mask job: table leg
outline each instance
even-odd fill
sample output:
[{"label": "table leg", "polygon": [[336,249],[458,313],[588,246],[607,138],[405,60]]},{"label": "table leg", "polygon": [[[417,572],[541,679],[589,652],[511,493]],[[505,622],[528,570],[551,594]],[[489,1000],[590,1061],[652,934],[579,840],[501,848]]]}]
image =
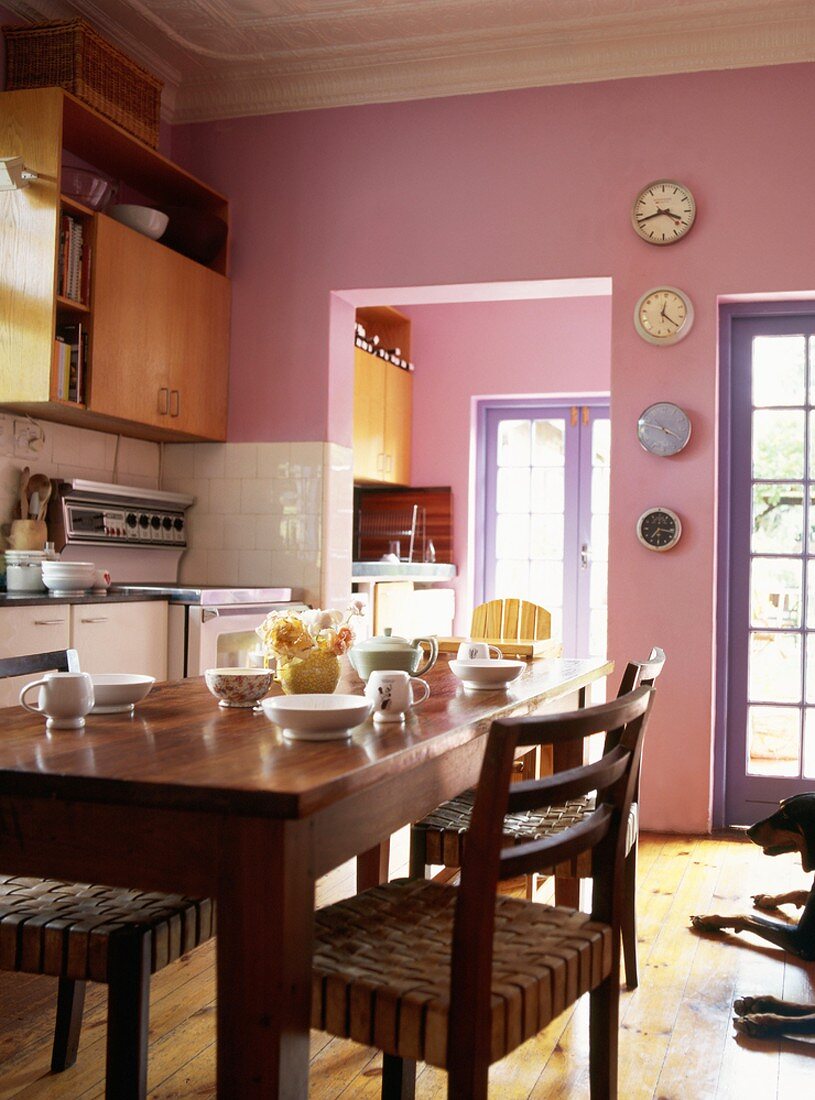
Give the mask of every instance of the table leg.
[{"label": "table leg", "polygon": [[372,887],[388,881],[389,873],[390,838],[357,856],[357,867],[356,878],[357,892],[361,892]]},{"label": "table leg", "polygon": [[217,1097],[222,1100],[305,1100],[308,1094],[309,1038],[315,883],[311,831],[307,822],[230,818],[225,825],[217,920]]}]

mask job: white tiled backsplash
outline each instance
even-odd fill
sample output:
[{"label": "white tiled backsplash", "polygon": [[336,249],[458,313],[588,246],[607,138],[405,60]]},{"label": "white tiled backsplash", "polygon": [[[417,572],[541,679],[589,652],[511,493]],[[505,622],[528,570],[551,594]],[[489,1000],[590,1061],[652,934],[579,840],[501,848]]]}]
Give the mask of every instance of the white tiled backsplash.
[{"label": "white tiled backsplash", "polygon": [[352,454],[350,448],[324,442],[198,444],[164,444],[162,457],[160,444],[120,437],[113,435],[37,420],[44,439],[40,450],[33,452],[18,441],[23,428],[35,425],[23,417],[0,413],[0,525],[10,522],[17,497],[20,470],[25,466],[51,477],[113,481],[115,461],[119,483],[186,492],[196,498],[189,512],[188,548],[181,561],[181,581],[229,585],[281,585],[301,589],[306,600],[314,605],[345,607],[350,594],[353,505]]},{"label": "white tiled backsplash", "polygon": [[181,562],[181,579],[216,584],[271,584],[299,588],[308,603],[345,606],[350,595],[350,549],[352,541],[353,497],[350,449],[320,442],[275,443],[173,444],[164,447],[162,489],[189,493],[197,501],[188,514],[190,548]]}]

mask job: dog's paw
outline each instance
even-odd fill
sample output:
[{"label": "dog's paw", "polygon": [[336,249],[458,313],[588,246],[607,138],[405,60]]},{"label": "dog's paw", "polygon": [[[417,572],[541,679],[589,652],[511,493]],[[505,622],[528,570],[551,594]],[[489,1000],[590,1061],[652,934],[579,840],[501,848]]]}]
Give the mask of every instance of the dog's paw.
[{"label": "dog's paw", "polygon": [[757,894],[752,896],[752,901],[755,908],[766,910],[774,910],[778,908],[778,895],[762,894]]},{"label": "dog's paw", "polygon": [[763,996],[746,996],[735,999],[733,1003],[733,1010],[738,1016],[742,1016],[752,1013],[758,1013],[775,1012],[781,1003],[778,999],[771,995],[765,995]]},{"label": "dog's paw", "polygon": [[725,918],[715,915],[690,915],[690,921],[691,927],[697,931],[710,932],[720,932],[725,926]]},{"label": "dog's paw", "polygon": [[733,1022],[734,1029],[741,1034],[754,1038],[759,1038],[777,1035],[782,1029],[779,1025],[784,1023],[776,1016],[772,1014],[754,1014],[737,1017]]}]

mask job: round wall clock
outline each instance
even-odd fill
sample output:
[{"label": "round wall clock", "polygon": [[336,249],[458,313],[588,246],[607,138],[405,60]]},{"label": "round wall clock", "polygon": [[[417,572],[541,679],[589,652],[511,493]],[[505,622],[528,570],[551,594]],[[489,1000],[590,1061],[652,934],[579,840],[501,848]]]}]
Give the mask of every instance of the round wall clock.
[{"label": "round wall clock", "polygon": [[657,180],[644,187],[637,196],[632,207],[631,219],[635,232],[649,244],[666,245],[676,243],[690,231],[696,217],[696,205],[690,188],[674,180]]},{"label": "round wall clock", "polygon": [[639,541],[647,548],[652,551],[663,552],[672,549],[679,540],[682,532],[681,522],[677,514],[664,506],[655,506],[647,509],[637,520],[636,531]]},{"label": "round wall clock", "polygon": [[685,337],[692,327],[694,316],[693,306],[688,296],[676,287],[664,286],[650,289],[638,300],[634,313],[634,322],[636,330],[641,337],[648,342],[660,346],[666,346],[677,342]]},{"label": "round wall clock", "polygon": [[659,402],[651,405],[640,414],[637,426],[637,434],[641,446],[651,454],[662,457],[668,457],[679,453],[687,444],[691,435],[691,423],[686,413],[676,404],[669,402]]}]

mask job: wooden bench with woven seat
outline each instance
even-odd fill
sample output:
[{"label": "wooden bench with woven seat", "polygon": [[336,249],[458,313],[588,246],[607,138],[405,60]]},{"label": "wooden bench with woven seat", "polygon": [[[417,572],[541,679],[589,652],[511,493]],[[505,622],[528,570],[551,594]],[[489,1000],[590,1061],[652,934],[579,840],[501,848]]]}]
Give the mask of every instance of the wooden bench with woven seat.
[{"label": "wooden bench with woven seat", "polygon": [[[590,995],[590,1079],[592,1100],[616,1098],[619,998],[620,926],[627,813],[635,788],[642,741],[654,689],[641,688],[610,703],[573,713],[498,720],[491,727],[475,803],[459,887],[418,879],[389,882],[317,912],[312,991],[312,1026],[383,1050],[382,1100],[409,1100],[413,1095],[417,1060],[448,1070],[448,1096],[453,1100],[485,1100],[490,1065],[536,1034],[587,991]],[[591,914],[496,895],[498,881],[590,851],[594,867]],[[603,732],[610,747],[599,762],[540,779],[510,784],[517,747],[582,739]],[[591,790],[598,793],[593,811],[557,835],[503,848],[504,814],[585,797]]]},{"label": "wooden bench with woven seat", "polygon": [[[440,865],[446,868],[462,867],[476,791],[470,790],[444,803],[411,827],[410,876],[423,878],[428,865]],[[578,823],[593,811],[593,801],[590,797],[505,816],[503,842],[509,846],[553,836]],[[638,777],[637,785],[626,823],[625,843],[626,849],[624,904],[622,934],[627,986],[632,989],[638,985],[636,907],[637,842],[639,834]],[[646,662],[629,662],[621,681],[619,695],[626,694],[641,685],[651,686],[661,672],[665,662],[665,653],[655,646]],[[592,873],[589,853],[555,865],[536,868],[537,873],[572,879],[588,879]]]},{"label": "wooden bench with woven seat", "polygon": [[[147,1087],[147,1052],[150,976],[214,935],[214,903],[209,899],[197,899],[103,886],[2,874],[0,878],[0,969],[53,976],[59,979],[51,1069],[58,1073],[76,1063],[87,980],[108,984],[108,1011],[106,1052],[106,1100],[144,1100]],[[51,671],[79,671],[77,651],[68,650],[0,660],[0,678]]]}]

